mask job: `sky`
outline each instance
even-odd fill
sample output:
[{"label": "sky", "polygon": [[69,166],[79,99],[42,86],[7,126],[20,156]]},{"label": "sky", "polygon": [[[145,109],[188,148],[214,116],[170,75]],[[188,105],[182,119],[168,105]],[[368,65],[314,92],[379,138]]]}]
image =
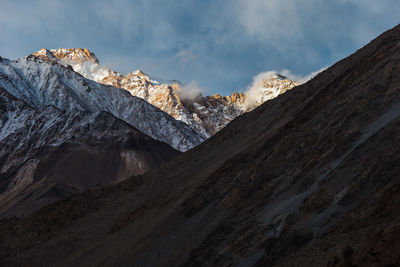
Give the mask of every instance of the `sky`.
[{"label": "sky", "polygon": [[326,67],[353,53],[383,32],[400,23],[400,0],[212,0],[133,0],[99,0],[95,1],[57,0],[0,0],[0,56],[12,59],[26,56],[42,48],[87,48],[95,53],[101,64],[123,73],[127,73],[139,69],[150,75],[164,79],[176,79],[188,84],[195,84],[204,90],[205,95],[216,93],[227,95],[237,91],[246,91],[255,76],[272,70],[281,71],[300,78]]}]

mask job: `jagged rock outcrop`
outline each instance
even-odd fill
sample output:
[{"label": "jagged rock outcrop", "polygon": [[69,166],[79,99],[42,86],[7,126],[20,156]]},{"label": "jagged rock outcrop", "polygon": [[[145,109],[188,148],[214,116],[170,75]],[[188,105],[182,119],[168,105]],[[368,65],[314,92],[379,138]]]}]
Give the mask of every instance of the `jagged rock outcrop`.
[{"label": "jagged rock outcrop", "polygon": [[170,81],[166,81],[155,79],[139,70],[124,75],[107,68],[101,66],[98,60],[93,53],[86,49],[77,48],[73,49],[59,48],[61,49],[42,49],[33,54],[48,59],[59,60],[73,67],[74,70],[87,78],[98,82],[127,90],[134,96],[139,97],[156,106],[176,119],[184,122],[197,132],[204,139],[208,138],[223,128],[232,120],[240,115],[253,109],[264,102],[274,98],[297,85],[294,81],[289,80],[285,77],[278,74],[264,80],[255,94],[244,95],[243,93],[234,93],[233,95],[224,97],[218,95],[208,96],[198,95],[196,98],[184,99],[180,96],[184,88],[183,84],[175,80]]},{"label": "jagged rock outcrop", "polygon": [[[0,86],[19,99],[34,107],[40,108],[52,105],[62,110],[73,112],[75,111],[108,112],[157,140],[162,141],[181,151],[188,150],[205,140],[186,124],[176,120],[172,117],[158,108],[137,97],[131,95],[127,91],[110,86],[101,84],[85,78],[73,71],[69,65],[64,65],[58,60],[48,57],[33,55],[13,61],[6,59],[0,60]],[[40,50],[44,53],[50,54],[47,50]],[[81,58],[77,56],[71,56],[67,58]]]},{"label": "jagged rock outcrop", "polygon": [[273,99],[291,89],[298,85],[294,80],[290,80],[286,77],[281,75],[278,73],[273,73],[269,75],[269,77],[261,80],[257,87],[252,88],[246,93],[244,101],[244,107],[245,111],[249,111],[257,107],[262,104],[266,101]]},{"label": "jagged rock outcrop", "polygon": [[56,200],[63,199],[72,194],[98,187],[102,187],[120,182],[134,175],[142,174],[166,162],[179,153],[166,144],[152,139],[126,123],[106,112],[68,111],[61,110],[53,106],[48,106],[40,108],[33,107],[15,97],[0,87],[0,216],[21,215],[26,215]]},{"label": "jagged rock outcrop", "polygon": [[[95,60],[95,56],[86,50],[64,50],[50,58],[34,55],[13,61],[2,58],[0,64],[0,216],[19,215],[26,215],[47,204],[85,190],[114,184],[157,167],[171,159],[179,153],[167,144],[155,140],[139,131],[138,129],[181,150],[186,150],[200,143],[203,139],[187,125],[174,119],[169,115],[139,98],[133,96],[125,91],[88,80],[72,70],[70,66],[61,64],[57,57],[69,57],[71,61],[77,62]],[[45,49],[40,51],[49,55]]]},{"label": "jagged rock outcrop", "polygon": [[90,52],[87,48],[81,49],[83,48],[65,49],[65,48],[54,50],[49,51],[49,50],[43,48],[37,52],[33,53],[33,55],[43,57],[43,58],[58,59],[63,60],[72,64],[82,64],[85,62],[90,61],[94,63],[99,63],[98,59],[97,58],[94,53]]},{"label": "jagged rock outcrop", "polygon": [[[53,201],[87,189],[109,185],[125,179],[131,175],[142,173],[165,162],[176,154],[160,145],[152,144],[149,152],[144,148],[149,141],[121,122],[116,122],[118,118],[159,140],[166,142],[178,149],[185,150],[191,148],[224,127],[232,120],[245,112],[245,95],[236,93],[227,97],[217,95],[206,97],[199,96],[194,100],[182,101],[178,93],[182,89],[178,82],[171,84],[159,84],[141,71],[137,71],[124,76],[108,69],[102,69],[96,56],[88,50],[79,48],[51,50],[42,49],[28,57],[12,61],[5,59],[0,59],[0,84],[3,96],[2,128],[0,142],[5,147],[0,155],[2,184],[0,215],[27,214]],[[183,123],[176,121],[160,110],[140,99],[131,95],[135,95],[168,111],[171,115],[189,123],[199,134]],[[99,75],[103,75],[102,83],[108,83],[116,87],[99,84],[94,81],[88,80],[73,71],[70,66],[94,80],[99,80]],[[126,149],[134,138],[140,139],[133,149]],[[109,126],[116,127],[120,123],[121,130],[113,130],[108,134]],[[80,165],[91,158],[94,160],[86,168]],[[18,102],[18,111],[10,113],[11,107]],[[193,118],[195,123],[190,120],[181,118]],[[129,90],[129,94],[119,88]],[[68,167],[60,166],[67,163]]]}]

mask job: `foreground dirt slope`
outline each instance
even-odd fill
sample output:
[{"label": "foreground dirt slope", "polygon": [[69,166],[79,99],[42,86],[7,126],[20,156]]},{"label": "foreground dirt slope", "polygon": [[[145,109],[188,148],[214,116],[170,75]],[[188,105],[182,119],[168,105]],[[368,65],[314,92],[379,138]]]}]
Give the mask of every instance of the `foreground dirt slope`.
[{"label": "foreground dirt slope", "polygon": [[255,266],[395,266],[400,264],[400,178],[400,134],[400,25],[379,37],[353,55],[339,62],[309,82],[286,93],[235,120],[224,129],[196,148],[179,156],[162,168],[144,175],[134,177],[118,185],[104,189],[90,191],[50,205],[23,219],[11,218],[0,222],[0,263],[9,266],[119,266]]}]

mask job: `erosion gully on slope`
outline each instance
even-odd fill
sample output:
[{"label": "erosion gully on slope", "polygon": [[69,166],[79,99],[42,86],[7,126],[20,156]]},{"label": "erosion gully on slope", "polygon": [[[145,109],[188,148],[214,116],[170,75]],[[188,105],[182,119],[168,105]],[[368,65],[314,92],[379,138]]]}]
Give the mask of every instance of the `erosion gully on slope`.
[{"label": "erosion gully on slope", "polygon": [[[338,167],[350,154],[367,140],[384,127],[395,120],[399,116],[400,102],[398,102],[393,104],[385,113],[380,116],[371,124],[364,129],[358,139],[352,143],[351,147],[340,156],[340,157],[323,168],[325,170],[323,174],[319,175],[313,184],[305,191],[289,198],[281,197],[276,198],[266,206],[263,209],[258,216],[260,221],[269,231],[269,238],[278,238],[285,223],[287,216],[298,211],[300,205],[305,198],[312,195],[319,188],[318,184]],[[336,211],[337,204],[345,194],[349,187],[345,187],[337,194],[333,202],[322,212],[303,222],[313,233],[313,239],[324,230],[328,228],[328,225],[321,226],[322,223],[331,215]],[[256,253],[260,258],[263,256]],[[351,209],[350,205],[347,209]]]}]

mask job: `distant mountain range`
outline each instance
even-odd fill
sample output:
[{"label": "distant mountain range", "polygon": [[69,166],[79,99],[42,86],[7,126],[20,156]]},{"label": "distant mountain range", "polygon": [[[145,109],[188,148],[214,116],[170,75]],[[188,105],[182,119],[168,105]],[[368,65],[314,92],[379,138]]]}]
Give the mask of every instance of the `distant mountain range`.
[{"label": "distant mountain range", "polygon": [[42,49],[33,54],[45,59],[69,65],[77,72],[87,78],[106,85],[111,85],[117,88],[123,88],[135,96],[143,99],[167,113],[176,119],[185,123],[197,132],[204,139],[208,138],[224,127],[231,121],[238,116],[253,109],[267,100],[274,98],[279,95],[296,86],[296,82],[292,81],[281,75],[276,74],[269,78],[265,79],[257,94],[253,98],[251,103],[246,95],[241,93],[234,93],[230,96],[223,97],[219,95],[205,96],[199,95],[191,95],[189,99],[185,94],[185,87],[181,82],[174,80],[157,80],[139,70],[134,71],[125,75],[116,72],[100,65],[94,53],[86,49],[77,48],[71,49],[59,48],[61,49]]},{"label": "distant mountain range", "polygon": [[[185,89],[181,82],[173,81],[156,82],[140,70],[124,75],[100,66],[98,60],[92,52],[80,48],[74,49],[41,50],[27,57],[15,60],[0,58],[0,143],[2,147],[0,154],[0,215],[27,214],[51,202],[88,189],[114,184],[157,167],[166,162],[183,151],[193,148],[221,129],[232,120],[250,109],[246,105],[246,95],[236,93],[229,97],[196,95],[193,99],[181,99],[180,92]],[[280,78],[272,78],[265,91],[272,90],[274,96],[293,87],[296,83]]]}]

